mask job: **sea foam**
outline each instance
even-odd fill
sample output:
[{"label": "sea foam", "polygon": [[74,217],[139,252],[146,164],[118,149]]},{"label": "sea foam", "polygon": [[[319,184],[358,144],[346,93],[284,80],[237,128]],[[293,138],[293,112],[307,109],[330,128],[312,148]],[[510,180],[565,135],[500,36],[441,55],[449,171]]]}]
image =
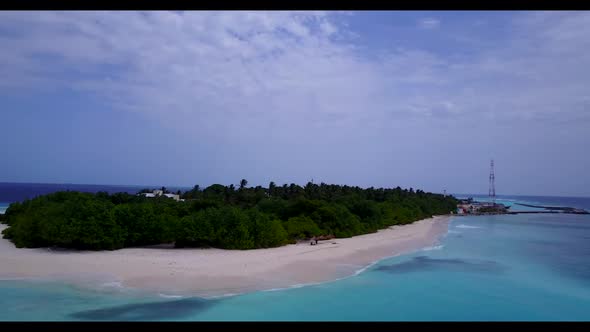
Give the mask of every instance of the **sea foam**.
[{"label": "sea foam", "polygon": [[460,224],[461,225],[457,225],[456,228],[469,229],[475,229],[480,228],[482,227],[468,225]]},{"label": "sea foam", "polygon": [[432,246],[423,248],[422,251],[429,251],[436,250],[440,250],[445,246],[443,245],[435,245],[437,246]]},{"label": "sea foam", "polygon": [[171,295],[159,293],[158,295],[163,298],[183,298],[183,296],[181,295]]}]

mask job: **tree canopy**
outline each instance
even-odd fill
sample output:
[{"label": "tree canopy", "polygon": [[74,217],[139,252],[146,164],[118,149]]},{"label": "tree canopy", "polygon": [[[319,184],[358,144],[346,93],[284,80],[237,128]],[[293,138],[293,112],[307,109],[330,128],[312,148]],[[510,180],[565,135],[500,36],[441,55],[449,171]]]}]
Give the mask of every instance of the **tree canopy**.
[{"label": "tree canopy", "polygon": [[303,187],[292,183],[279,186],[270,181],[269,187],[247,187],[248,181],[242,179],[237,190],[234,185],[227,186],[215,184],[203,189],[196,184],[192,189],[181,194],[182,202],[163,196],[154,198],[124,193],[109,194],[102,191],[94,194],[72,191],[58,192],[11,204],[0,221],[10,226],[3,231],[4,238],[10,239],[17,247],[39,247],[54,246],[92,250],[110,250],[128,247],[172,243],[177,247],[213,247],[231,249],[247,249],[275,247],[316,236],[349,237],[373,232],[394,225],[405,224],[436,215],[447,214],[456,209],[456,198],[412,189],[363,188],[348,186],[308,183]]}]

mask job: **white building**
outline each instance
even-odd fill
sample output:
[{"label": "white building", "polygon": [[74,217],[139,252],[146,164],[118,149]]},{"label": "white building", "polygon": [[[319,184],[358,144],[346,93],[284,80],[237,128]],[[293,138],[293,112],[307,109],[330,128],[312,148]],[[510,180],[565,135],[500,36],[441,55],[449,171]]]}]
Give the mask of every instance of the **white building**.
[{"label": "white building", "polygon": [[176,194],[164,194],[164,196],[175,199],[176,201],[180,201],[180,196]]},{"label": "white building", "polygon": [[155,190],[151,193],[145,193],[141,194],[144,195],[146,197],[153,198],[161,196],[165,196],[171,198],[172,198],[177,201],[181,201],[180,196],[177,194],[169,194],[171,193],[164,194],[162,190]]}]

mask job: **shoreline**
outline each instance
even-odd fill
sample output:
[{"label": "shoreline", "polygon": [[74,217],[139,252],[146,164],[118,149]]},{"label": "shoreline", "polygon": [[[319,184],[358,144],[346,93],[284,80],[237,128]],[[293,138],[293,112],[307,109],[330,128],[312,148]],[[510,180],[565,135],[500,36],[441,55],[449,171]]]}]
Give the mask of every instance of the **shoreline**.
[{"label": "shoreline", "polygon": [[[338,280],[357,275],[383,259],[407,253],[435,245],[447,231],[451,216],[445,215],[421,220],[410,224],[393,226],[374,233],[322,241],[313,247],[306,243],[292,244],[276,248],[245,250],[181,248],[170,249],[150,248],[126,248],[113,251],[80,251],[64,250],[54,251],[48,248],[18,249],[8,240],[0,238],[0,280],[15,279],[55,280],[95,289],[97,285],[113,285],[168,296],[220,297],[256,291],[270,291],[294,288]],[[0,224],[0,232],[8,226]]]}]

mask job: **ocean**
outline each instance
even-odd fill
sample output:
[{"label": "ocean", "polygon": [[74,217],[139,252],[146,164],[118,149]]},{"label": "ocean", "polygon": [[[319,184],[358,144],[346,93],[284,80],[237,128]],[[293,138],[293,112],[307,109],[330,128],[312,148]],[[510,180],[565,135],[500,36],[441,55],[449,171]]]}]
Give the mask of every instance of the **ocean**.
[{"label": "ocean", "polygon": [[[113,283],[91,288],[82,288],[60,283],[41,280],[29,281],[8,280],[0,281],[0,320],[7,321],[131,320],[188,321],[492,321],[590,321],[590,215],[550,214],[517,215],[452,217],[448,231],[437,245],[377,262],[356,275],[335,281],[318,284],[209,299],[142,293]],[[590,198],[498,196],[497,202],[512,205],[510,209],[530,209],[513,204],[522,203],[570,206],[590,210]],[[0,183],[0,200],[6,203],[16,200],[12,194],[4,191],[6,187]],[[486,199],[475,195],[456,195],[460,197],[472,196],[476,199]]]}]

